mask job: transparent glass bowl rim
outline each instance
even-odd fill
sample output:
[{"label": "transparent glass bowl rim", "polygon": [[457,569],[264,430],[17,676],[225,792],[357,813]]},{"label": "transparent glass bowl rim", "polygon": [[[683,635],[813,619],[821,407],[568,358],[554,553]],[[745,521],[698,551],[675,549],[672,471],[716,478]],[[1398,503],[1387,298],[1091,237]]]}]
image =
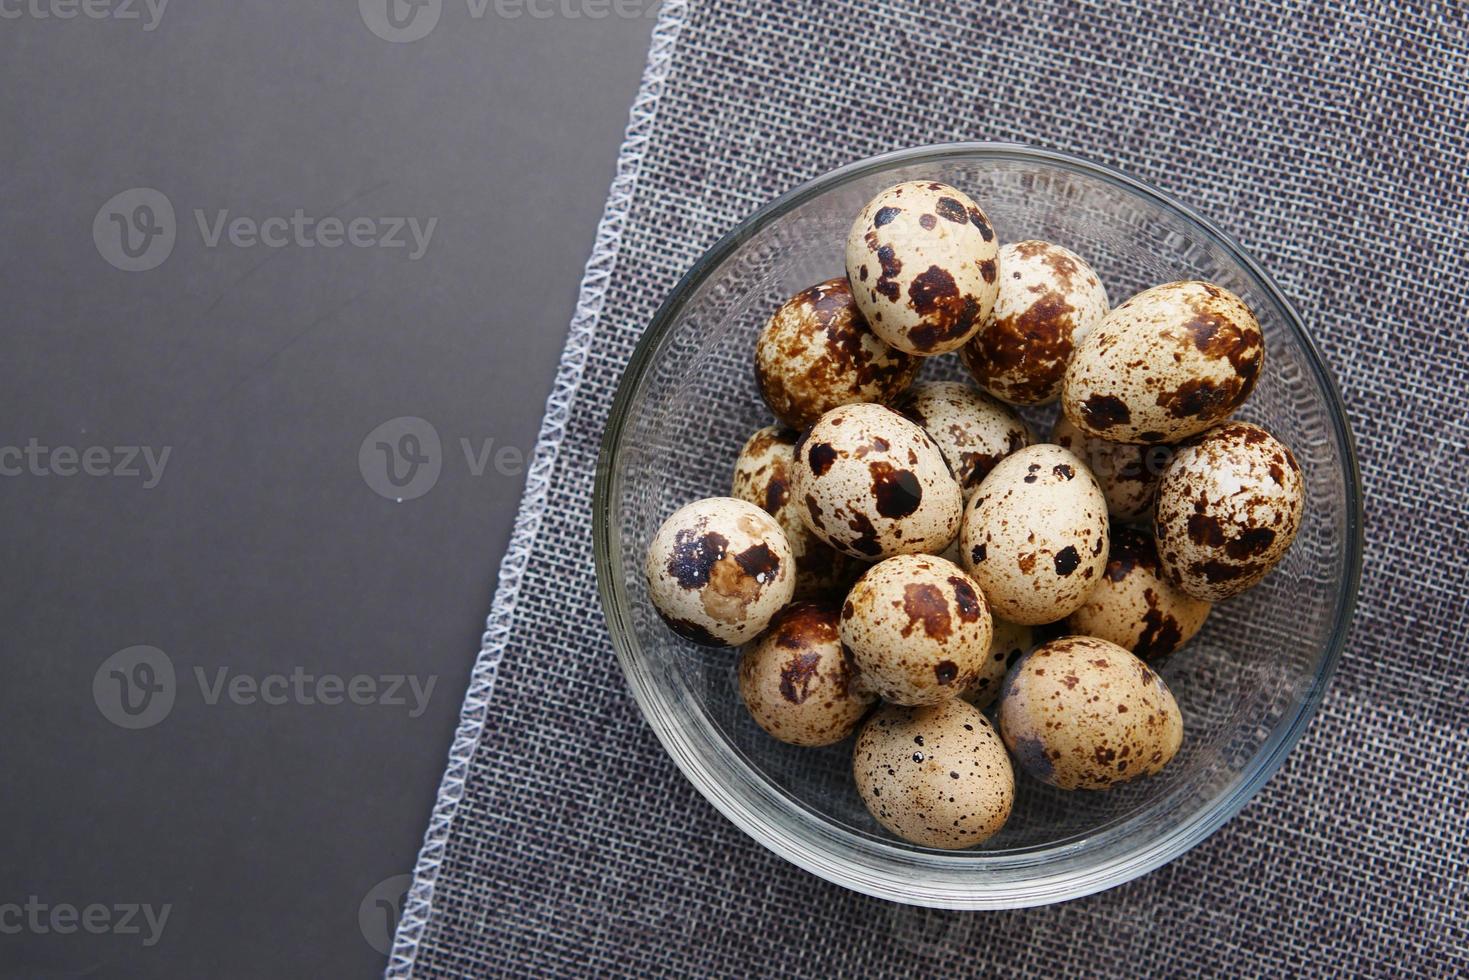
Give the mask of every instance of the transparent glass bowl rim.
[{"label": "transparent glass bowl rim", "polygon": [[[1072,154],[1015,143],[957,142],[894,151],[848,164],[795,187],[754,212],[705,252],[672,290],[636,346],[616,393],[600,450],[593,499],[594,558],[600,598],[618,660],[642,712],[666,750],[696,789],[736,826],[781,857],[835,884],[880,898],[910,904],[959,909],[1018,908],[1068,900],[1113,887],[1160,867],[1198,844],[1236,814],[1279,767],[1314,715],[1343,650],[1358,590],[1363,552],[1362,494],[1356,454],[1338,389],[1300,318],[1274,281],[1237,243],[1205,219],[1145,182]],[[824,819],[765,779],[702,713],[690,710],[659,684],[623,611],[631,607],[621,575],[622,545],[615,503],[620,499],[621,479],[614,462],[629,409],[661,342],[705,279],[764,226],[837,185],[901,167],[973,158],[1039,164],[1084,175],[1114,185],[1183,220],[1255,278],[1280,311],[1324,395],[1345,483],[1344,576],[1337,594],[1333,628],[1309,689],[1279,723],[1232,784],[1162,833],[1148,834],[1149,809],[1099,831],[1128,846],[1085,852],[1091,837],[999,852],[914,849],[861,836]]]}]

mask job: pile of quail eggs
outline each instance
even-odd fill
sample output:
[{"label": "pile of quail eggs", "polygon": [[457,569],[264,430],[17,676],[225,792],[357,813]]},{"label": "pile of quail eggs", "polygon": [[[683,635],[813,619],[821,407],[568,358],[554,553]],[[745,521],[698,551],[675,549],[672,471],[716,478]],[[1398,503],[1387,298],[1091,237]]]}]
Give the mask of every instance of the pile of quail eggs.
[{"label": "pile of quail eggs", "polygon": [[[1263,336],[1256,318],[1240,297],[1213,283],[1186,280],[1154,286],[1110,309],[1104,284],[1081,257],[1059,244],[1031,240],[1001,245],[983,209],[951,185],[922,181],[897,184],[872,199],[855,219],[846,246],[846,276],[812,285],[777,308],[755,342],[754,363],[760,393],[778,423],[753,433],[739,455],[730,496],[694,501],[669,516],[647,548],[646,570],[652,602],[674,632],[700,644],[744,647],[737,671],[740,693],[754,720],[774,738],[799,746],[833,745],[857,732],[851,761],[856,790],[878,823],[905,840],[938,848],[969,848],[1004,826],[1016,795],[1015,769],[1061,790],[1102,790],[1159,772],[1179,750],[1186,729],[1178,703],[1154,667],[1200,632],[1212,605],[1257,584],[1289,549],[1302,519],[1304,479],[1293,453],[1265,429],[1229,418],[1250,395],[1264,364]],[[975,382],[914,382],[922,358],[956,352]],[[1015,409],[1058,401],[1062,409],[1047,442],[1039,442]]]}]

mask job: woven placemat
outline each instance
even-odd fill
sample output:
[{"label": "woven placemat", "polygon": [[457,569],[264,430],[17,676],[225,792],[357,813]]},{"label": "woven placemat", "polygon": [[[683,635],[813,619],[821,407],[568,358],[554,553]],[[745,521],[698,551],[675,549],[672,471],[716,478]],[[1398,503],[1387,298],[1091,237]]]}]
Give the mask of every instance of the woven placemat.
[{"label": "woven placemat", "polygon": [[[654,973],[711,976],[925,975],[939,971],[1086,974],[1412,973],[1447,976],[1469,972],[1466,900],[1469,787],[1469,685],[1465,685],[1469,428],[1469,268],[1465,259],[1469,14],[1455,3],[1088,5],[1032,0],[969,4],[908,0],[829,0],[805,4],[671,0],[665,3],[553,394],[448,769],[398,933],[389,975],[429,977]],[[1368,549],[1363,587],[1349,647],[1319,715],[1281,771],[1234,821],[1181,859],[1127,886],[1061,906],[1005,913],[946,913],[896,906],[840,890],[786,864],[733,828],[686,783],[639,716],[607,641],[592,574],[589,506],[600,434],[622,369],[656,306],[703,248],[776,193],[842,163],[898,147],[963,139],[1021,141],[1074,151],[1154,182],[1227,228],[1271,271],[1310,324],[1340,383],[1358,442],[1366,489]]]}]

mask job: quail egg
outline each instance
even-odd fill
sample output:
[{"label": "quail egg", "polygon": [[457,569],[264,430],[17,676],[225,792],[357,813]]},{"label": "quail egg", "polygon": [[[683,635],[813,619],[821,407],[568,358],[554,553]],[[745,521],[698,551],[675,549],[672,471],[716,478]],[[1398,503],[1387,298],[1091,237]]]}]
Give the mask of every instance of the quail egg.
[{"label": "quail egg", "polygon": [[1044,444],[1024,448],[1002,460],[987,476],[965,510],[960,547],[961,561],[985,594],[995,615],[1019,624],[1033,625],[1053,622],[1068,615],[1082,604],[1105,568],[1109,526],[1104,495],[1090,471],[1074,454],[1056,445]]},{"label": "quail egg", "polygon": [[1171,446],[1121,443],[1089,436],[1078,430],[1063,413],[1055,420],[1050,441],[1071,451],[1083,460],[1096,478],[1103,491],[1111,517],[1124,521],[1138,520],[1150,517],[1157,485],[1173,456],[1173,450]]},{"label": "quail egg", "polygon": [[875,333],[891,346],[916,355],[940,354],[960,348],[991,314],[999,287],[998,246],[993,228],[979,206],[956,188],[933,181],[913,181],[892,186],[869,201],[852,225],[846,245],[846,270],[855,300]]},{"label": "quail egg", "polygon": [[759,429],[746,442],[735,465],[731,495],[757,505],[776,518],[785,534],[795,561],[796,573],[795,594],[797,598],[809,598],[844,591],[860,572],[860,566],[847,556],[833,549],[811,531],[802,521],[792,493],[797,435],[794,431],[776,426]]},{"label": "quail egg", "polygon": [[824,746],[846,739],[876,698],[861,685],[850,655],[839,639],[839,610],[834,603],[797,602],[780,611],[756,642],[746,647],[738,667],[739,688],[745,704],[760,727],[780,741],[803,746]]},{"label": "quail egg", "polygon": [[1043,241],[1030,240],[1003,245],[999,252],[1001,275],[997,300],[990,317],[961,351],[962,362],[981,387],[1002,400],[1021,405],[1047,404],[1059,397],[1067,365],[1075,347],[1108,311],[1108,295],[1098,276],[1079,256],[1062,246]]},{"label": "quail egg", "polygon": [[1197,434],[1233,413],[1252,391],[1264,361],[1263,335],[1255,316],[1240,298],[1220,286],[1200,281],[1180,281],[1157,286],[1135,295],[1111,311],[1077,346],[1064,379],[1062,403],[1066,415],[1082,432],[1108,440],[1136,443],[1169,443]]},{"label": "quail egg", "polygon": [[900,412],[925,429],[942,451],[946,461],[959,482],[966,501],[988,473],[1004,457],[1034,442],[1030,429],[1008,406],[962,382],[936,381],[917,384],[899,402],[897,407]]},{"label": "quail egg", "polygon": [[1183,721],[1176,700],[1161,677],[1133,654],[1104,639],[1072,635],[1048,642],[1021,659],[1007,676],[1000,697],[999,722],[1004,741],[1020,767],[1039,780],[1063,789],[1104,789],[1161,770],[1174,756],[1182,743]]},{"label": "quail egg", "polygon": [[825,414],[797,443],[794,490],[802,521],[822,540],[852,557],[874,561],[897,554],[942,550],[955,536],[962,509],[961,491],[936,444],[922,429],[885,406],[869,403],[841,407]]},{"label": "quail egg", "polygon": [[755,350],[755,374],[764,401],[778,419],[795,429],[804,429],[833,407],[860,402],[890,403],[910,385],[920,365],[919,360],[887,345],[872,332],[856,306],[846,279],[838,277],[805,289],[782,305],[768,322],[757,339]]},{"label": "quail egg", "polygon": [[858,791],[869,812],[885,829],[914,844],[946,849],[962,849],[982,843],[1004,827],[1014,802],[1014,775],[1009,758],[994,728],[978,709],[961,700],[953,699],[932,706],[914,707],[887,705],[877,711],[863,727],[854,748],[853,771]]},{"label": "quail egg", "polygon": [[1239,594],[1261,581],[1286,553],[1300,528],[1304,506],[1304,485],[1300,466],[1291,451],[1263,428],[1243,422],[1228,422],[1181,446],[1159,485],[1154,531],[1163,572],[1182,591],[1201,600],[1217,601]]},{"label": "quail egg", "polygon": [[1212,604],[1192,597],[1175,588],[1163,578],[1151,533],[1132,527],[1113,527],[1107,564],[1100,583],[1089,595],[1083,605],[1066,619],[1069,632],[1107,639],[1149,662],[1158,662],[1188,642],[1202,628]]},{"label": "quail egg", "polygon": [[886,559],[872,567],[855,583],[842,609],[840,625],[841,640],[850,650],[865,684],[887,702],[910,705],[927,704],[954,697],[974,683],[987,664],[992,636],[991,616],[986,601],[976,584],[959,566],[936,556],[901,555]]},{"label": "quail egg", "polygon": [[993,636],[985,665],[975,680],[958,696],[982,709],[988,707],[997,697],[1004,677],[1011,666],[1035,645],[1032,627],[997,619],[993,619]]},{"label": "quail egg", "polygon": [[792,599],[795,581],[794,559],[783,531],[775,519],[753,504],[729,496],[698,500],[675,511],[655,533],[647,552],[645,570],[651,599],[659,614],[676,633],[697,643],[713,646],[739,646],[763,631],[773,616]]}]

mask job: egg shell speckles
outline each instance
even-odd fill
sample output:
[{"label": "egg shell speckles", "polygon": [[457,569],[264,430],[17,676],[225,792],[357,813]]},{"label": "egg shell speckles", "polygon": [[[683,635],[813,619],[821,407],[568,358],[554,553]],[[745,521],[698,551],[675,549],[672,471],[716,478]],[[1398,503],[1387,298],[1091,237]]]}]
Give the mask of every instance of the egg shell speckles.
[{"label": "egg shell speckles", "polygon": [[1035,442],[1027,425],[1006,405],[963,382],[939,381],[917,384],[897,404],[897,409],[908,418],[925,429],[942,451],[945,459],[960,484],[966,500],[971,497],[984,477],[1004,457]]},{"label": "egg shell speckles", "polygon": [[926,707],[883,706],[864,726],[854,748],[853,769],[857,790],[872,816],[889,831],[914,844],[946,849],[973,847],[998,833],[1009,817],[1014,801],[1014,773],[1002,743],[991,724],[977,708],[957,699]]},{"label": "egg shell speckles", "polygon": [[1183,720],[1176,701],[1161,677],[1133,654],[1108,641],[1093,637],[1074,636],[1053,640],[1021,659],[1007,676],[1000,698],[999,721],[1004,741],[1020,767],[1039,780],[1064,789],[1103,789],[1159,771],[1175,756],[1183,740]]},{"label": "egg shell speckles", "polygon": [[801,519],[792,491],[794,476],[796,432],[772,425],[759,430],[748,439],[737,460],[732,481],[732,496],[752,503],[774,516],[786,535],[796,566],[796,598],[810,598],[845,592],[862,570],[860,564],[832,548],[810,530]]},{"label": "egg shell speckles", "polygon": [[991,312],[999,289],[998,243],[990,222],[978,205],[957,189],[938,182],[916,181],[895,185],[870,200],[853,223],[846,243],[846,270],[854,298],[873,331],[888,344],[908,353],[927,356],[955,350],[968,340]]},{"label": "egg shell speckles", "polygon": [[1062,405],[1067,417],[1084,433],[1113,441],[1139,443],[1171,443],[1200,432],[1233,413],[1252,391],[1264,361],[1263,335],[1255,316],[1240,298],[1222,287],[1197,280],[1159,285],[1134,296],[1111,311],[1077,346],[1063,384]]},{"label": "egg shell speckles", "polygon": [[779,308],[760,333],[755,346],[755,373],[761,395],[775,417],[795,429],[804,429],[833,407],[862,402],[890,403],[912,383],[921,361],[887,345],[872,332],[858,310],[845,278],[837,277],[803,290]]},{"label": "egg shell speckles", "polygon": [[1059,396],[1069,360],[1076,346],[1108,312],[1108,295],[1099,278],[1084,260],[1063,246],[1032,240],[1003,245],[998,253],[1001,272],[997,301],[989,318],[961,351],[961,360],[977,383],[996,397],[1015,404],[1032,405],[1051,403]]},{"label": "egg shell speckles", "polygon": [[987,663],[992,636],[991,612],[977,584],[958,566],[937,556],[903,555],[887,559],[868,570],[853,587],[842,608],[840,624],[841,640],[851,651],[864,683],[887,702],[909,705],[928,704],[954,697],[973,684]]},{"label": "egg shell speckles", "polygon": [[1003,679],[1010,668],[1035,645],[1032,627],[994,618],[993,631],[989,654],[984,667],[973,683],[960,693],[961,698],[981,709],[988,707],[998,696]]},{"label": "egg shell speckles", "polygon": [[1089,436],[1078,429],[1063,415],[1058,416],[1051,433],[1051,441],[1073,452],[1088,466],[1102,488],[1110,515],[1118,520],[1129,521],[1151,518],[1156,488],[1174,455],[1173,447],[1165,445],[1120,443]]},{"label": "egg shell speckles", "polygon": [[772,617],[792,599],[795,581],[794,560],[785,536],[775,519],[753,504],[729,496],[698,500],[675,511],[656,532],[649,546],[645,564],[650,596],[661,617],[678,635],[707,646],[731,646],[743,644],[763,631]]},{"label": "egg shell speckles", "polygon": [[1153,530],[1165,576],[1186,593],[1202,600],[1217,601],[1239,594],[1261,581],[1286,554],[1300,527],[1304,508],[1304,484],[1300,466],[1291,451],[1261,427],[1241,422],[1228,422],[1179,447],[1178,453],[1160,483]]},{"label": "egg shell speckles", "polygon": [[797,444],[794,493],[804,524],[823,540],[840,551],[859,559],[874,561],[897,554],[916,554],[944,549],[955,536],[962,511],[962,494],[938,447],[924,430],[887,407],[875,404],[848,405],[825,414]]},{"label": "egg shell speckles", "polygon": [[1109,527],[1105,499],[1094,477],[1078,457],[1057,445],[1045,444],[1024,448],[1000,462],[983,482],[965,510],[959,553],[965,568],[980,585],[996,617],[1027,625],[1050,623],[1065,617],[1081,605],[1105,569]]},{"label": "egg shell speckles", "polygon": [[1113,527],[1107,565],[1099,585],[1089,595],[1083,605],[1066,619],[1069,632],[1107,639],[1151,663],[1158,663],[1188,642],[1202,628],[1212,605],[1181,592],[1164,579],[1151,533],[1134,527]]},{"label": "egg shell speckles", "polygon": [[825,746],[842,740],[851,733],[876,698],[859,683],[856,669],[839,636],[839,610],[834,603],[798,602],[783,609],[756,642],[745,648],[738,669],[739,692],[752,716],[767,733],[784,742],[804,746]]}]

